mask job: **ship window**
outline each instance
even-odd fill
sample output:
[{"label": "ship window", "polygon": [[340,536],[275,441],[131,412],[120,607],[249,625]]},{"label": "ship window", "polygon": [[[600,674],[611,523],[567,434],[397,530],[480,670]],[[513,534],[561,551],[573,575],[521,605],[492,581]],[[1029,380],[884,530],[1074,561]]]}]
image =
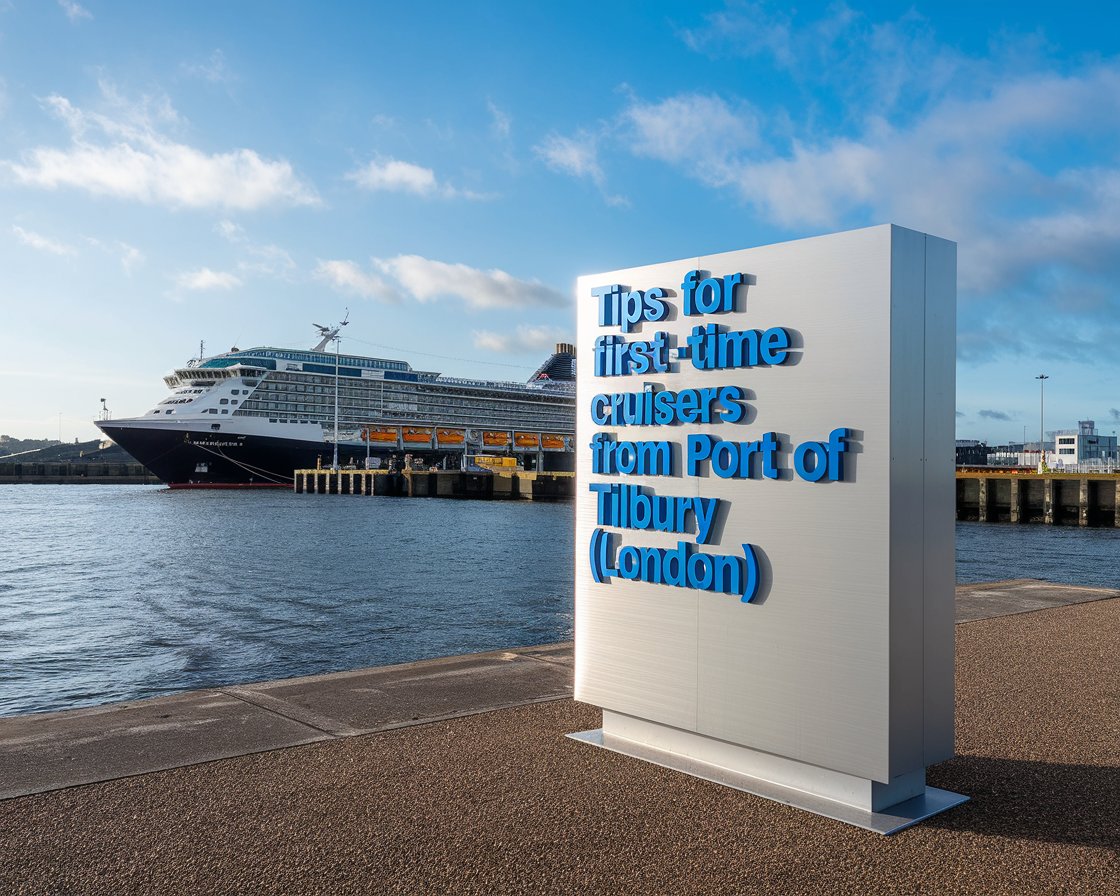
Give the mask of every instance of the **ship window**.
[{"label": "ship window", "polygon": [[229,413],[228,409],[222,409],[221,412],[223,414],[227,414]]},{"label": "ship window", "polygon": [[211,427],[210,427],[212,431],[216,431],[220,430],[221,424],[219,423],[214,423],[216,424],[211,424]]},{"label": "ship window", "polygon": [[269,422],[272,423],[274,423],[278,422],[276,418],[269,418]]},{"label": "ship window", "polygon": [[231,401],[231,404],[236,405],[238,404],[238,400],[235,399]]},{"label": "ship window", "polygon": [[164,412],[166,414],[172,414],[173,412],[174,411],[169,409]]}]

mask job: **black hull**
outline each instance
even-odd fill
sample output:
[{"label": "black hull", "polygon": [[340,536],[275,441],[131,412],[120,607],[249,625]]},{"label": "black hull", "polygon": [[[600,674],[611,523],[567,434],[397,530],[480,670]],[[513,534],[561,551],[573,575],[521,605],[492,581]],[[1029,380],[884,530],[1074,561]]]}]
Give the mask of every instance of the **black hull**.
[{"label": "black hull", "polygon": [[[114,425],[109,421],[98,424],[107,435],[162,481],[173,488],[240,487],[292,487],[294,470],[331,465],[333,448],[330,444],[225,432],[212,434]],[[340,463],[364,463],[364,448],[357,451],[340,446]]]},{"label": "black hull", "polygon": [[[109,420],[97,424],[104,433],[171,488],[210,488],[293,487],[294,470],[330,466],[333,458],[333,444],[224,432],[207,433],[128,425],[115,425]],[[410,453],[421,457],[425,463],[458,468],[460,453],[413,449]],[[542,469],[548,471],[572,470],[575,456],[568,451],[543,454]],[[339,445],[339,461],[341,465],[365,466],[365,445]],[[379,458],[383,467],[391,456],[402,457],[405,452],[373,449],[369,456]]]}]

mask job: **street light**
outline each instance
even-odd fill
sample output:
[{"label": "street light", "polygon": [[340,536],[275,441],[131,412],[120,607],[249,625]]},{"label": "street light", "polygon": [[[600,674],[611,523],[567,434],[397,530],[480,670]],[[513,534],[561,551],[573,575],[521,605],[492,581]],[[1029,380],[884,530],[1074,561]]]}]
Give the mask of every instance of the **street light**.
[{"label": "street light", "polygon": [[1043,374],[1034,377],[1040,381],[1040,457],[1038,471],[1040,473],[1044,472],[1044,467],[1045,463],[1044,458],[1044,382],[1050,376]]}]

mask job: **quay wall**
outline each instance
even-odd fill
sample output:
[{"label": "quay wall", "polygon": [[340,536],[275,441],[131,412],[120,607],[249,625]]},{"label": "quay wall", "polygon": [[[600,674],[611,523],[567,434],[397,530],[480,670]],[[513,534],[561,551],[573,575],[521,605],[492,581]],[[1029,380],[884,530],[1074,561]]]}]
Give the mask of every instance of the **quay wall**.
[{"label": "quay wall", "polygon": [[985,472],[971,470],[956,472],[956,519],[962,521],[1034,523],[1061,525],[1120,527],[1120,474],[1076,474],[1017,472]]},{"label": "quay wall", "polygon": [[0,484],[159,484],[160,480],[151,474],[143,465],[134,462],[120,463],[108,463],[100,462],[78,463],[57,462],[53,463],[15,462],[0,462]]},{"label": "quay wall", "polygon": [[430,497],[495,500],[571,501],[574,497],[576,476],[569,472],[536,472],[526,471],[482,473],[440,470],[391,472],[383,470],[310,469],[295,471],[294,492],[301,494],[334,494],[368,496]]}]

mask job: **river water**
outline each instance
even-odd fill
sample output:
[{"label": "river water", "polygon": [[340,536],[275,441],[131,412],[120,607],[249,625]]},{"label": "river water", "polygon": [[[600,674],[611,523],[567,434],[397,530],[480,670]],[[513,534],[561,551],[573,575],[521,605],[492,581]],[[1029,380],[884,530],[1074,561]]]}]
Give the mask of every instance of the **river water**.
[{"label": "river water", "polygon": [[[159,486],[0,486],[0,715],[66,709],[208,687],[328,672],[470,652],[566,640],[572,638],[573,508],[568,504],[359,497],[328,498],[278,492],[171,491]],[[1120,587],[1120,531],[962,523],[957,525],[957,575],[962,582],[1033,576],[1068,583]]]}]

